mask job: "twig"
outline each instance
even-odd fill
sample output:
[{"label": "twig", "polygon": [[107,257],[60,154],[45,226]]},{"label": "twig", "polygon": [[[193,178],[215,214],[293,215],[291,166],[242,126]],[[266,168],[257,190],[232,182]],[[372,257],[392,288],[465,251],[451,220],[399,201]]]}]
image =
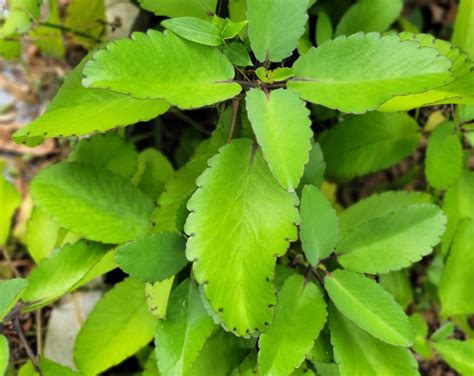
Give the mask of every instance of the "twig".
[{"label": "twig", "polygon": [[232,102],[232,113],[231,126],[228,137],[227,142],[227,144],[231,142],[235,132],[237,120],[238,111],[240,103],[240,99],[238,98],[234,98]]},{"label": "twig", "polygon": [[173,108],[169,111],[171,112],[176,116],[185,122],[199,131],[209,136],[212,133],[207,130],[208,129],[203,128],[200,124],[190,117],[181,111],[180,111],[175,108]]},{"label": "twig", "polygon": [[2,246],[1,249],[3,255],[11,270],[12,270],[16,277],[21,278],[21,275],[15,266],[7,251]]},{"label": "twig", "polygon": [[18,335],[21,342],[25,349],[27,354],[31,361],[36,372],[41,376],[43,376],[43,374],[38,364],[37,359],[34,354],[25,337],[21,328],[21,326],[18,317],[16,317],[13,322],[13,325]]},{"label": "twig", "polygon": [[36,311],[35,315],[36,325],[36,330],[37,350],[37,354],[40,355],[42,354],[43,345],[42,328],[42,313],[41,308]]},{"label": "twig", "polygon": [[50,28],[60,30],[64,32],[73,34],[80,37],[91,40],[97,43],[101,43],[103,41],[102,40],[89,34],[76,30],[75,30],[63,25],[46,22],[40,22],[39,25]]}]

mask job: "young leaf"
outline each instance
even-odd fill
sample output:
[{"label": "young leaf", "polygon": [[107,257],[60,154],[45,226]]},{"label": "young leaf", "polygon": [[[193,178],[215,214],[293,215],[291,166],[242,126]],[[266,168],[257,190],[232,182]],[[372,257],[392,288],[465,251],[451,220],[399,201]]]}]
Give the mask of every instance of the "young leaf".
[{"label": "young leaf", "polygon": [[179,234],[168,232],[163,232],[151,234],[120,246],[117,250],[116,260],[120,268],[131,276],[140,280],[151,283],[163,281],[173,276],[181,270],[187,263],[185,252],[186,243],[184,238]]},{"label": "young leaf", "polygon": [[446,218],[439,207],[429,204],[405,206],[382,217],[375,218],[357,227],[352,231],[345,234],[341,239],[336,248],[338,252],[345,253],[337,258],[340,264],[349,270],[373,274],[399,270],[412,264],[431,252],[433,247],[438,244],[445,229]]},{"label": "young leaf", "polygon": [[207,339],[212,334],[214,327],[214,323],[202,304],[197,285],[188,279],[176,288],[172,293],[170,298],[166,320],[159,321],[156,333],[156,355],[160,374],[167,375],[187,375],[193,363],[197,358]]},{"label": "young leaf", "polygon": [[11,310],[19,300],[28,284],[28,283],[25,279],[17,278],[12,279],[0,281],[0,323]]},{"label": "young leaf", "polygon": [[455,133],[455,128],[453,122],[446,122],[439,125],[430,136],[426,153],[426,176],[429,182],[434,188],[439,189],[447,188],[455,182],[461,174],[463,165],[463,150],[461,141]]},{"label": "young leaf", "polygon": [[359,274],[342,270],[337,270],[325,277],[325,287],[331,299],[335,305],[344,315],[358,326],[380,340],[396,346],[409,346],[413,343],[414,337],[413,329],[408,318],[398,304],[394,301],[393,297],[374,281]]},{"label": "young leaf", "polygon": [[172,104],[184,109],[195,108],[213,104],[231,98],[240,93],[241,89],[239,84],[227,82],[234,78],[234,69],[225,56],[216,49],[191,42],[182,39],[171,32],[162,33],[150,29],[147,34],[139,33],[133,33],[131,39],[120,40],[109,44],[107,50],[100,51],[95,54],[93,60],[85,65],[83,83],[86,87],[99,88],[109,88],[114,91],[130,95],[135,98],[142,99],[163,99]]},{"label": "young leaf", "polygon": [[303,35],[308,17],[307,12],[308,0],[294,0],[290,2],[283,0],[247,0],[248,33],[252,49],[257,59],[261,62],[267,61],[274,62],[279,62],[291,55],[293,51],[297,47],[299,38]]},{"label": "young leaf", "polygon": [[413,290],[409,280],[407,274],[404,270],[400,270],[385,274],[379,274],[379,282],[382,287],[390,293],[391,293],[398,304],[405,310],[413,300]]},{"label": "young leaf", "polygon": [[222,38],[226,40],[234,38],[241,33],[247,25],[248,21],[245,20],[240,22],[234,22],[230,19],[226,19],[224,22],[222,29]]},{"label": "young leaf", "polygon": [[12,137],[18,142],[23,142],[24,138],[69,136],[74,135],[84,135],[96,131],[103,132],[116,127],[129,125],[141,121],[148,121],[161,114],[165,113],[170,107],[167,103],[159,99],[145,100],[138,100],[126,95],[115,93],[107,90],[84,88],[81,83],[83,66],[91,59],[89,55],[68,75],[64,83],[48,107],[44,114],[25,127],[19,129]]},{"label": "young leaf", "polygon": [[432,351],[429,345],[427,340],[428,332],[428,326],[423,316],[419,313],[413,313],[409,318],[415,332],[415,338],[414,343],[412,347],[415,352],[423,357],[428,359],[432,359],[433,355]]},{"label": "young leaf", "polygon": [[359,328],[341,314],[334,306],[330,305],[329,310],[329,322],[331,333],[331,342],[334,347],[334,353],[335,359],[339,366],[340,376],[348,376],[418,376],[418,364],[409,349],[399,347],[390,345],[375,338]]},{"label": "young leaf", "polygon": [[9,346],[7,338],[4,335],[0,334],[0,375],[4,375],[6,370],[9,363]]},{"label": "young leaf", "polygon": [[437,343],[433,343],[433,347],[440,353],[442,358],[453,368],[461,374],[466,376],[474,374],[474,340],[464,340],[466,341],[452,340],[448,339]]},{"label": "young leaf", "polygon": [[312,134],[309,116],[309,110],[305,107],[305,103],[299,99],[297,95],[284,89],[278,89],[267,94],[259,89],[252,89],[247,93],[246,100],[247,113],[258,142],[262,149],[263,155],[275,177],[282,186],[292,193],[298,185],[304,171],[304,166],[308,161]]},{"label": "young leaf", "polygon": [[339,236],[339,221],[335,211],[326,197],[323,193],[313,186],[307,185],[303,189],[300,207],[301,220],[300,229],[300,237],[303,249],[306,257],[312,266],[316,266],[320,260],[327,257],[333,252]]},{"label": "young leaf", "polygon": [[474,38],[469,31],[473,29],[474,25],[474,20],[472,16],[474,12],[474,4],[472,0],[461,0],[458,8],[454,30],[452,37],[452,43],[462,48],[469,54],[472,59],[474,59]]},{"label": "young leaf", "polygon": [[393,96],[417,93],[443,85],[453,80],[452,74],[450,73],[451,63],[447,58],[440,56],[436,49],[427,47],[422,49],[416,41],[401,41],[397,35],[381,36],[377,33],[363,34],[359,33],[348,37],[342,36],[326,43],[300,57],[294,64],[294,78],[288,82],[288,88],[297,92],[303,99],[348,113],[362,113],[376,109]]},{"label": "young leaf", "polygon": [[318,46],[328,40],[333,39],[333,27],[332,22],[328,15],[324,12],[319,12],[318,15],[316,27],[316,41]]},{"label": "young leaf", "polygon": [[162,16],[166,16],[171,18],[176,17],[183,17],[187,16],[192,17],[197,17],[207,19],[209,15],[215,12],[217,3],[218,0],[158,0],[160,1],[152,0],[139,0],[140,5],[142,8],[152,12],[157,15]]},{"label": "young leaf", "polygon": [[303,276],[294,274],[287,279],[280,290],[278,302],[275,311],[275,320],[266,332],[260,336],[258,361],[260,372],[265,375],[288,375],[302,364],[306,355],[311,349],[326,321],[326,304],[319,288],[312,282],[306,283]]},{"label": "young leaf", "polygon": [[474,219],[464,219],[458,226],[452,247],[443,272],[439,287],[439,295],[442,307],[442,315],[449,316],[460,314],[474,314],[474,276],[472,269],[474,262]]},{"label": "young leaf", "polygon": [[10,231],[11,223],[13,215],[21,202],[21,197],[13,185],[4,178],[3,173],[3,164],[0,159],[0,208],[1,206],[0,215],[0,246],[4,245],[8,238]]},{"label": "young leaf", "polygon": [[381,170],[399,162],[414,151],[420,140],[420,136],[418,132],[418,123],[405,113],[387,114],[376,112],[372,112],[363,115],[350,117],[339,123],[324,134],[321,140],[321,146],[327,166],[327,175],[335,180],[346,181],[358,176]]},{"label": "young leaf", "polygon": [[276,301],[274,290],[272,283],[276,258],[285,253],[290,241],[295,240],[297,236],[295,224],[299,222],[299,215],[296,206],[298,202],[296,195],[287,192],[281,188],[273,177],[264,160],[260,150],[254,150],[251,140],[239,139],[220,149],[220,153],[209,161],[209,167],[197,180],[198,189],[188,203],[188,208],[191,213],[186,222],[185,231],[190,237],[187,243],[187,258],[194,263],[193,270],[197,281],[204,286],[205,293],[214,311],[219,312],[225,326],[236,334],[242,336],[265,328],[265,323],[272,322],[273,312],[272,307]]},{"label": "young leaf", "polygon": [[161,25],[167,29],[172,31],[177,35],[185,39],[201,44],[209,46],[217,46],[221,45],[223,40],[219,28],[210,22],[205,21],[201,19],[193,17],[180,17],[162,21]]},{"label": "young leaf", "polygon": [[343,35],[350,35],[359,32],[385,32],[397,19],[399,17],[403,7],[403,0],[359,0],[357,3],[351,6],[341,19],[336,29],[336,36]]},{"label": "young leaf", "polygon": [[62,163],[51,166],[38,173],[31,184],[31,194],[36,204],[53,218],[55,222],[68,229],[89,239],[107,243],[120,243],[134,239],[147,233],[149,219],[154,207],[153,202],[129,182],[123,178],[108,171],[85,165],[75,162],[70,163]]},{"label": "young leaf", "polygon": [[48,304],[70,291],[106,254],[107,248],[101,244],[84,241],[80,241],[72,245],[68,244],[47,258],[42,260],[27,278],[29,284],[23,295],[23,300],[31,303],[35,303],[35,306]]},{"label": "young leaf", "polygon": [[115,285],[97,304],[87,318],[76,339],[74,350],[74,361],[82,375],[96,375],[121,362],[136,352],[152,340],[155,332],[156,321],[148,310],[145,295],[145,283],[129,278]]},{"label": "young leaf", "polygon": [[147,283],[145,289],[147,300],[148,306],[151,312],[156,318],[161,319],[166,318],[166,314],[169,298],[174,281],[174,276],[161,282],[157,282],[153,284]]},{"label": "young leaf", "polygon": [[0,29],[0,37],[9,36],[13,34],[21,34],[27,32],[35,18],[39,17],[40,13],[40,8],[41,2],[37,0],[9,0],[8,15]]},{"label": "young leaf", "polygon": [[455,326],[452,322],[448,322],[446,323],[441,325],[429,338],[433,341],[438,342],[442,341],[446,339],[450,336],[454,334],[455,328],[456,330]]}]

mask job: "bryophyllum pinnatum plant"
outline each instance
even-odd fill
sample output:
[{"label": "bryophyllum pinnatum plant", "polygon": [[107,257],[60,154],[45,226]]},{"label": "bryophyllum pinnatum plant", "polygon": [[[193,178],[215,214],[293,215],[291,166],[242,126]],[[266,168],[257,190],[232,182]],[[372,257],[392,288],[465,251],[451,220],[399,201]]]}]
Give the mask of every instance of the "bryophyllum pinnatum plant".
[{"label": "bryophyllum pinnatum plant", "polygon": [[[474,374],[472,339],[448,339],[456,324],[468,338],[472,333],[467,320],[474,312],[473,282],[474,176],[468,165],[472,136],[463,125],[474,118],[473,36],[466,32],[472,24],[473,1],[463,0],[452,44],[427,34],[386,31],[400,15],[402,1],[358,1],[345,12],[334,31],[326,9],[309,0],[229,0],[229,18],[219,17],[215,0],[141,0],[141,7],[165,18],[158,27],[97,47],[71,72],[43,115],[15,133],[15,141],[35,146],[46,138],[59,137],[75,141],[66,160],[42,169],[31,182],[30,193],[35,206],[29,227],[27,247],[37,266],[27,278],[0,282],[0,315],[3,319],[21,298],[23,311],[32,311],[52,303],[95,278],[118,268],[129,276],[106,292],[87,318],[75,340],[74,361],[79,375],[97,375],[128,358],[153,341],[154,350],[146,362],[145,375],[295,375],[302,374],[364,376],[419,375],[417,359],[432,359],[434,351],[462,375]],[[137,150],[118,128],[155,118],[169,111],[185,111],[211,106],[220,115],[211,136],[198,145],[188,162],[177,170],[158,149]],[[332,189],[359,177],[392,167],[417,151],[427,138],[424,172],[428,183],[426,192],[395,189],[406,185],[401,181],[343,209]],[[433,264],[429,276],[436,303],[449,323],[428,340],[426,324],[416,309],[406,310],[414,299],[407,271],[427,255]],[[453,117],[423,129],[417,120],[420,107],[459,105]],[[55,375],[77,374],[43,358],[37,366]],[[316,19],[316,46],[311,44],[309,14]],[[52,245],[37,244],[45,233],[54,237]],[[0,348],[8,348],[0,335]]]}]

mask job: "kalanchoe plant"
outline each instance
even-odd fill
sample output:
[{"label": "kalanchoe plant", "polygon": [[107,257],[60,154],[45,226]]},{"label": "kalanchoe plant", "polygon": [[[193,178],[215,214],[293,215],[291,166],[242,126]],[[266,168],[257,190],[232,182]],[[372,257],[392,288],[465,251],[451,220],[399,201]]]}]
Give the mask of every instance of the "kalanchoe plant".
[{"label": "kalanchoe plant", "polygon": [[[473,374],[472,341],[448,340],[449,330],[428,339],[422,318],[404,313],[413,298],[405,269],[433,252],[444,271],[432,267],[431,284],[437,288],[443,317],[449,317],[469,335],[467,316],[474,314],[473,278],[474,180],[461,139],[468,131],[461,126],[474,117],[474,51],[465,25],[474,3],[463,0],[458,22],[456,45],[425,34],[385,32],[400,14],[402,1],[357,1],[343,16],[333,34],[330,16],[310,0],[229,0],[229,19],[216,15],[216,0],[141,0],[142,8],[167,17],[158,28],[96,48],[72,71],[44,114],[14,134],[16,141],[34,145],[49,137],[84,137],[74,145],[67,160],[45,168],[35,176],[29,189],[35,206],[29,226],[27,245],[37,266],[27,278],[0,282],[0,317],[4,317],[21,297],[26,312],[42,307],[117,267],[129,275],[104,295],[85,322],[75,341],[74,361],[81,375],[96,375],[123,361],[154,340],[155,350],[146,364],[148,375],[219,375],[236,374],[287,375],[307,372],[322,375],[418,375],[418,364],[410,348],[428,360],[435,351],[462,374]],[[219,109],[219,120],[211,136],[198,146],[190,160],[177,171],[157,149],[138,150],[124,138],[110,130],[155,118],[173,108],[188,110],[207,106]],[[414,152],[429,133],[425,173],[431,192],[386,191],[371,196],[343,210],[331,194],[324,180],[340,183],[393,166]],[[404,111],[440,104],[461,104],[454,118],[431,129],[421,129],[418,120]],[[308,48],[308,9],[317,16],[317,47]],[[321,133],[318,120],[331,111],[338,124]],[[45,359],[38,366],[48,370],[58,366]],[[48,243],[38,246],[41,231],[47,231]],[[376,12],[368,21],[364,8]]]}]

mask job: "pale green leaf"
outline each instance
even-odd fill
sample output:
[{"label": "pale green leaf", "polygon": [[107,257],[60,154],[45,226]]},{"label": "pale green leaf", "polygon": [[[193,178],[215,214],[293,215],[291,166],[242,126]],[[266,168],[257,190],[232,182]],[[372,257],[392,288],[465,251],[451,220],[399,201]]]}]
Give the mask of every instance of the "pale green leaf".
[{"label": "pale green leaf", "polygon": [[28,283],[25,279],[17,278],[6,280],[0,281],[0,323],[11,310],[19,300],[28,284]]},{"label": "pale green leaf", "polygon": [[344,234],[336,247],[337,251],[343,254],[337,258],[340,264],[349,270],[373,274],[399,270],[417,261],[431,252],[433,247],[439,243],[441,237],[445,230],[446,218],[439,207],[429,204],[420,204],[402,207],[382,217],[372,219],[360,225],[353,230]]},{"label": "pale green leaf", "polygon": [[7,339],[4,335],[0,334],[0,375],[4,375],[9,363],[9,354],[10,356],[8,340]]},{"label": "pale green leaf", "polygon": [[431,359],[433,355],[427,339],[428,333],[428,326],[423,316],[419,313],[413,313],[409,318],[415,332],[415,338],[414,343],[412,346],[413,350],[418,354],[424,357],[424,358]]},{"label": "pale green leaf", "polygon": [[130,95],[135,98],[142,99],[163,99],[172,104],[184,109],[196,108],[217,103],[233,97],[240,93],[241,89],[239,84],[228,82],[234,78],[234,68],[223,54],[216,49],[184,40],[170,32],[161,33],[150,29],[147,34],[137,32],[133,34],[131,39],[125,39],[110,43],[107,48],[94,54],[94,59],[85,65],[83,83],[86,87],[101,88],[109,88],[114,91]]},{"label": "pale green leaf", "polygon": [[459,223],[449,255],[442,276],[439,287],[439,295],[442,307],[442,315],[449,316],[460,314],[474,314],[474,275],[473,271],[474,259],[474,219],[466,219]]},{"label": "pale green leaf", "polygon": [[392,296],[373,280],[356,273],[342,270],[337,270],[325,277],[325,287],[331,299],[338,309],[349,319],[362,329],[380,340],[396,346],[409,346],[413,343],[414,337],[414,333],[408,318],[405,314],[402,309],[394,300]]},{"label": "pale green leaf", "polygon": [[319,12],[316,25],[316,41],[318,46],[322,44],[328,40],[333,39],[333,27],[332,22],[328,15],[324,12]]},{"label": "pale green leaf", "polygon": [[267,61],[274,62],[278,62],[290,56],[297,46],[299,38],[303,35],[308,17],[307,10],[308,4],[308,0],[294,0],[290,2],[283,0],[247,0],[248,33],[252,49],[257,59],[261,62]]},{"label": "pale green leaf", "polygon": [[[9,0],[8,5],[8,16],[3,24],[0,28],[0,37],[9,36],[13,34],[21,34],[27,32],[31,26],[33,21],[40,15],[40,9],[41,1],[35,0]],[[4,2],[3,6],[5,6]]]},{"label": "pale green leaf", "polygon": [[240,22],[234,22],[230,19],[226,19],[224,22],[222,29],[222,38],[227,40],[228,39],[236,38],[235,37],[243,32],[248,23],[249,22],[245,20]]},{"label": "pale green leaf", "polygon": [[348,113],[363,113],[375,109],[394,96],[423,92],[430,89],[444,85],[453,80],[453,76],[449,71],[452,65],[449,59],[439,55],[438,49],[427,47],[422,49],[417,41],[401,41],[397,35],[381,36],[377,33],[362,34],[358,33],[348,37],[342,36],[311,50],[296,61],[294,65],[294,77],[288,82],[288,87],[296,92],[305,100]]},{"label": "pale green leaf", "polygon": [[74,146],[69,155],[68,161],[73,162],[80,162],[84,164],[93,165],[99,168],[104,168],[127,179],[131,178],[136,169],[138,158],[138,154],[133,145],[129,144],[121,137],[115,134],[97,134],[89,138],[84,139]]},{"label": "pale green leaf", "polygon": [[242,67],[252,66],[252,64],[247,47],[240,43],[236,42],[232,42],[224,46],[223,52],[232,64]]},{"label": "pale green leaf", "polygon": [[263,155],[276,179],[288,191],[293,192],[298,185],[304,171],[304,166],[308,162],[312,135],[309,111],[295,93],[282,89],[275,90],[267,94],[259,89],[252,89],[247,93],[246,100],[247,113],[258,142],[262,149]]},{"label": "pale green leaf", "polygon": [[75,162],[69,163],[65,162],[48,167],[37,174],[31,185],[31,194],[36,204],[53,218],[55,222],[68,229],[89,239],[109,243],[120,243],[134,239],[147,233],[149,220],[154,208],[153,202],[129,182],[123,178],[108,171],[85,165]]},{"label": "pale green leaf", "polygon": [[115,285],[97,304],[87,318],[76,339],[74,350],[74,361],[83,376],[89,376],[96,375],[123,361],[151,341],[155,333],[156,321],[148,310],[145,294],[145,283],[129,278]]},{"label": "pale green leaf", "polygon": [[454,32],[452,38],[452,43],[464,49],[469,55],[474,60],[474,37],[472,31],[474,28],[474,0],[461,0],[457,12],[456,21],[454,27]]},{"label": "pale green leaf", "polygon": [[400,15],[403,7],[403,0],[360,0],[351,6],[341,19],[336,29],[336,36],[343,35],[341,34],[350,35],[359,32],[384,32],[395,22]]},{"label": "pale green leaf", "polygon": [[29,137],[56,137],[61,136],[82,135],[97,131],[103,132],[112,128],[131,124],[141,121],[147,121],[167,111],[169,107],[167,103],[159,99],[149,100],[138,100],[125,95],[101,89],[91,89],[83,87],[81,83],[83,66],[91,57],[87,57],[68,75],[63,85],[54,98],[44,114],[25,127],[18,130],[13,136],[16,141],[20,142]]},{"label": "pale green leaf", "polygon": [[214,328],[214,324],[201,302],[198,287],[194,282],[188,279],[176,288],[172,293],[170,298],[166,320],[160,320],[157,327],[155,343],[156,347],[156,354],[160,373],[164,375],[188,375],[193,363],[197,358],[207,339],[212,333]]},{"label": "pale green leaf", "polygon": [[326,321],[327,313],[324,298],[319,288],[312,282],[306,283],[303,276],[294,274],[287,279],[280,290],[277,304],[275,310],[275,317],[274,321],[267,331],[260,336],[258,361],[260,372],[265,375],[288,375],[302,364],[306,355],[311,349],[315,340],[321,331]]},{"label": "pale green leaf", "polygon": [[47,258],[43,259],[27,278],[29,284],[23,294],[23,300],[30,303],[34,303],[34,307],[38,306],[42,306],[58,299],[72,289],[106,254],[107,248],[102,245],[85,241],[80,241],[72,245],[67,244]]},{"label": "pale green leaf", "polygon": [[446,339],[450,336],[454,334],[455,328],[456,330],[455,326],[452,322],[449,322],[442,324],[430,337],[431,340],[437,342],[442,341]]},{"label": "pale green leaf", "polygon": [[339,366],[340,376],[346,376],[419,376],[418,365],[409,349],[393,346],[376,339],[359,328],[346,318],[331,305],[329,308],[329,321],[331,333],[331,342],[334,347],[335,359]]},{"label": "pale green leaf", "polygon": [[[107,24],[105,0],[71,0],[68,6],[65,21],[65,26],[70,29],[86,34],[97,39],[102,39],[106,34],[107,29],[105,25]],[[74,42],[82,45],[87,48],[91,47],[97,42],[90,38],[86,38],[76,34],[77,33],[70,33]]]},{"label": "pale green leaf", "polygon": [[253,150],[252,140],[239,139],[220,149],[220,153],[209,161],[209,167],[199,178],[196,184],[200,187],[188,202],[188,208],[191,212],[186,223],[185,230],[190,237],[187,243],[187,258],[194,263],[193,270],[197,281],[204,286],[205,293],[214,311],[219,313],[224,324],[230,331],[242,336],[264,329],[266,323],[271,323],[273,315],[273,306],[276,302],[274,288],[272,282],[276,258],[283,255],[289,246],[289,242],[296,239],[297,235],[295,224],[299,222],[299,215],[296,207],[298,200],[295,194],[290,194],[281,188],[271,174],[263,158],[261,150]]},{"label": "pale green leaf", "polygon": [[116,260],[120,268],[131,276],[142,281],[151,283],[164,281],[178,273],[187,263],[185,252],[186,242],[183,236],[176,233],[166,232],[162,232],[147,235],[120,246],[117,250]]},{"label": "pale green leaf", "polygon": [[151,312],[156,318],[161,319],[166,318],[166,314],[169,298],[174,281],[174,276],[161,282],[157,282],[153,284],[147,283],[145,289],[147,300],[148,306]]},{"label": "pale green leaf", "polygon": [[339,123],[325,134],[320,141],[327,167],[327,175],[336,180],[346,181],[354,177],[363,175],[384,169],[397,163],[412,153],[418,145],[420,138],[416,121],[404,113],[388,114],[377,112],[372,112],[362,115],[352,116]]},{"label": "pale green leaf", "polygon": [[301,220],[300,229],[300,237],[303,249],[306,257],[312,266],[316,266],[320,260],[326,258],[333,252],[337,242],[339,234],[339,221],[336,213],[328,199],[323,193],[313,186],[307,185],[303,189],[300,207]]},{"label": "pale green leaf", "polygon": [[199,18],[191,17],[180,17],[178,18],[174,18],[162,21],[161,24],[164,28],[170,30],[180,37],[190,41],[209,46],[217,46],[221,45],[223,40],[221,36],[221,32],[219,28],[210,22],[205,21]]},{"label": "pale green leaf", "polygon": [[140,6],[145,9],[154,13],[159,16],[176,17],[183,17],[188,16],[192,17],[207,18],[216,10],[217,0],[139,0]]},{"label": "pale green leaf", "polygon": [[[52,361],[46,358],[42,358],[39,363],[39,366],[44,376],[83,376],[76,372],[69,368]],[[18,372],[18,376],[38,376],[38,374],[35,370],[31,361],[31,360],[24,364]]]},{"label": "pale green leaf", "polygon": [[429,138],[426,154],[425,165],[425,174],[430,185],[437,189],[447,188],[457,180],[461,174],[463,165],[463,150],[461,141],[455,132],[455,128],[453,122],[446,122],[437,126]]},{"label": "pale green leaf", "polygon": [[5,179],[4,174],[3,168],[3,164],[0,159],[0,228],[0,246],[3,246],[7,241],[9,236],[12,219],[13,215],[17,209],[21,202],[21,197],[19,193],[11,183]]},{"label": "pale green leaf", "polygon": [[324,177],[326,169],[326,164],[324,160],[323,154],[319,143],[313,143],[309,156],[309,162],[306,164],[303,176],[301,179],[300,186],[303,186],[308,184],[312,185],[316,187],[320,187],[324,181]]},{"label": "pale green leaf", "polygon": [[466,341],[452,340],[448,339],[437,343],[433,343],[433,347],[438,351],[443,359],[453,368],[461,374],[466,376],[474,374],[474,340],[464,340]]},{"label": "pale green leaf", "polygon": [[14,60],[19,58],[21,54],[22,50],[22,45],[20,40],[3,39],[0,36],[0,56],[7,60]]},{"label": "pale green leaf", "polygon": [[392,294],[396,302],[404,309],[405,309],[412,303],[413,299],[413,290],[409,280],[407,274],[404,270],[394,271],[387,274],[379,274],[379,282],[382,287],[390,293]]}]

